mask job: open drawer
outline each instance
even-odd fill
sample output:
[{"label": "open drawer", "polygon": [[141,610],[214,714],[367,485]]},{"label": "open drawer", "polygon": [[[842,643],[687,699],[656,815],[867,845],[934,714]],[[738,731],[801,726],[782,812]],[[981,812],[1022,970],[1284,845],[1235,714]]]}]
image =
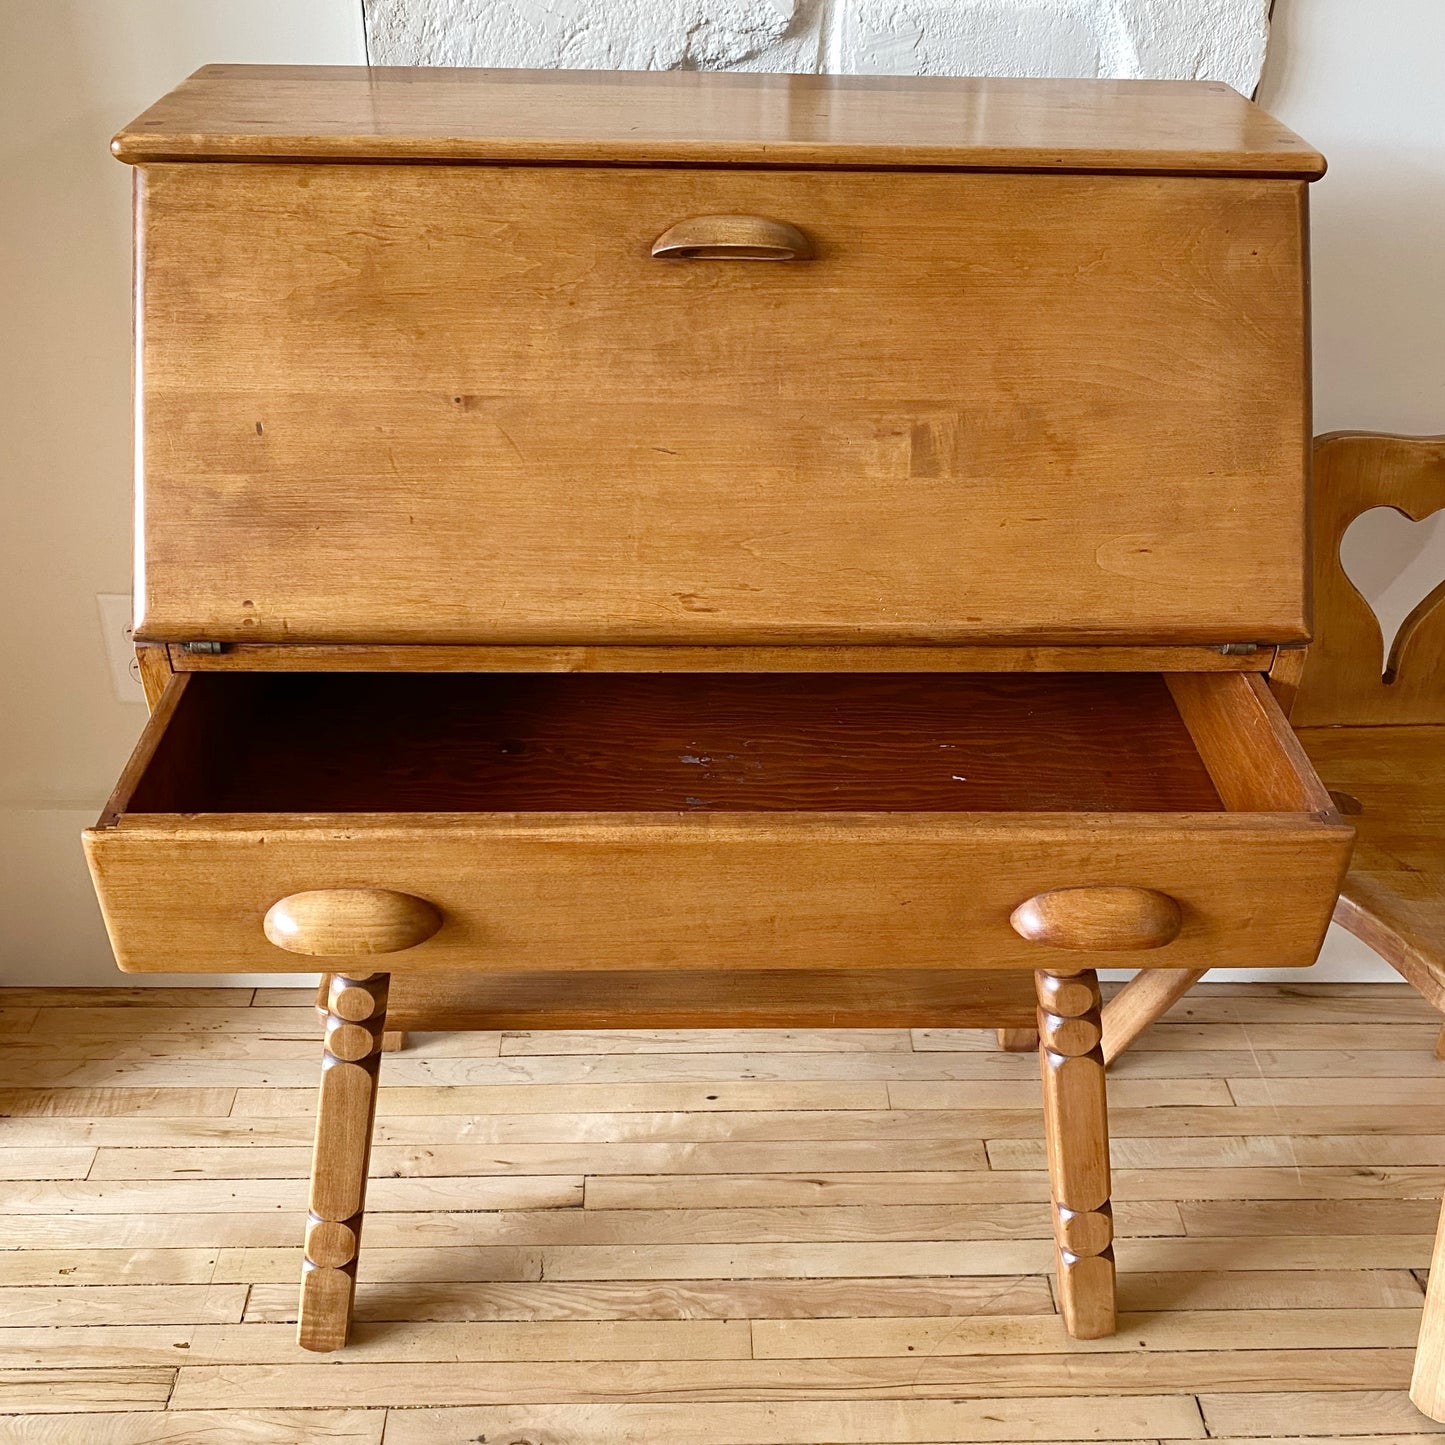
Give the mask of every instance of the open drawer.
[{"label": "open drawer", "polygon": [[[1315,959],[1352,841],[1259,676],[1248,674],[516,674],[192,673],[171,682],[86,848],[117,960],[128,971],[312,971],[341,955],[300,938],[278,947],[262,924],[280,901],[317,890],[382,890],[411,897],[441,924],[386,966],[438,970],[990,970],[1049,967],[1306,965]],[[359,937],[346,954],[396,945],[397,937]]]}]

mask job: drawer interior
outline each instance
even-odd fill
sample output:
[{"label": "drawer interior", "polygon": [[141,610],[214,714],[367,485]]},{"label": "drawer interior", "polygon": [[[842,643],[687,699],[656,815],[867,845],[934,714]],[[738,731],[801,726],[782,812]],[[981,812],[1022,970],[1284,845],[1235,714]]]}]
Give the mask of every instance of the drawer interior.
[{"label": "drawer interior", "polygon": [[608,811],[1173,812],[1308,808],[1316,790],[1279,749],[1266,695],[1242,675],[1171,677],[1147,673],[1051,674],[747,674],[231,673],[191,673],[153,720],[152,747],[142,750],[114,808],[125,813],[447,813]]}]

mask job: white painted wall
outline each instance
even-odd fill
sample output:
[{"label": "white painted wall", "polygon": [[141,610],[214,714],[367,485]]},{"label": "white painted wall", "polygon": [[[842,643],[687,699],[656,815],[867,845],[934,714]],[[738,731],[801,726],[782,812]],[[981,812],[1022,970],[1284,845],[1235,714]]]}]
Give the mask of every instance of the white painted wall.
[{"label": "white painted wall", "polygon": [[1268,32],[1269,0],[604,0],[365,0],[372,63],[622,69],[666,68],[1078,77],[1217,78],[1248,94],[1257,84]]},{"label": "white painted wall", "polygon": [[144,720],[144,707],[115,700],[102,644],[95,595],[130,591],[130,173],[107,153],[114,130],[198,66],[211,61],[363,63],[366,55],[358,0],[0,0],[0,491],[0,869],[0,982],[102,984],[117,980],[79,849],[78,832],[94,820]]},{"label": "white painted wall", "polygon": [[[364,58],[360,0],[45,0],[0,0],[0,312],[6,323],[0,354],[0,617],[0,911],[0,981],[104,984],[115,979],[75,835],[94,818],[142,722],[143,709],[114,701],[96,620],[94,594],[129,589],[129,225],[127,173],[105,151],[110,132],[190,70],[207,60],[358,63]],[[1438,239],[1445,231],[1445,94],[1431,68],[1445,49],[1445,5],[1439,0],[1278,0],[1261,100],[1331,157],[1331,173],[1315,189],[1316,363],[1320,425],[1445,432],[1445,275]],[[1398,619],[1427,576],[1445,574],[1445,528],[1434,526],[1432,550],[1397,537],[1366,546],[1358,574]],[[851,50],[819,3],[778,1],[756,11],[787,15],[781,46],[810,42],[833,67]],[[873,6],[828,7],[829,17],[896,16],[899,36],[930,14],[984,12],[983,0],[913,0]],[[891,49],[892,67],[982,69],[982,51],[929,49],[910,40]],[[475,10],[506,8],[534,24],[561,0],[471,0]],[[1154,14],[1212,15],[1215,0],[1151,0]],[[666,52],[700,64],[721,33],[716,28]],[[1360,972],[1371,956],[1332,944],[1327,966]],[[688,0],[636,0],[637,17],[685,10]],[[1066,12],[1067,0],[1029,0],[1041,25]]]}]

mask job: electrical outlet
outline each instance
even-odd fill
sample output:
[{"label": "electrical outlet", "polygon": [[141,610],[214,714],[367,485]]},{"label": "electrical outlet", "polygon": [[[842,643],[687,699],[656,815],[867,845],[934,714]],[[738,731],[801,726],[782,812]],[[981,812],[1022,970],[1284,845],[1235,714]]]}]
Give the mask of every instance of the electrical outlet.
[{"label": "electrical outlet", "polygon": [[119,701],[129,703],[145,703],[145,697],[133,644],[132,599],[129,594],[97,594],[96,598],[103,637],[103,643],[111,675],[113,691]]}]

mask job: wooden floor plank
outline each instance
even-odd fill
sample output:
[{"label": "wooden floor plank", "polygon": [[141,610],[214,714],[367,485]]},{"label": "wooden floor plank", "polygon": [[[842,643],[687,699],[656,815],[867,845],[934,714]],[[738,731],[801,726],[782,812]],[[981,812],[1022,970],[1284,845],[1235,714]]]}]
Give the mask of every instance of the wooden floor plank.
[{"label": "wooden floor plank", "polygon": [[1422,1416],[1404,1396],[1393,1390],[1315,1391],[1303,1389],[1240,1397],[1232,1393],[1201,1393],[1199,1404],[1213,1436],[1245,1438],[1294,1435],[1313,1435],[1332,1439],[1356,1435],[1445,1433],[1445,1427]]},{"label": "wooden floor plank", "polygon": [[87,1119],[102,1117],[163,1116],[170,1117],[224,1117],[230,1113],[236,1098],[236,1091],[230,1088],[110,1087],[25,1088],[0,1088],[0,1117],[29,1118],[69,1117]]},{"label": "wooden floor plank", "polygon": [[11,1414],[71,1413],[165,1408],[177,1373],[172,1368],[150,1367],[95,1368],[76,1366],[52,1367],[34,1369],[0,1369],[0,1408]]},{"label": "wooden floor plank", "polygon": [[1121,1313],[1116,1334],[1102,1339],[1063,1341],[1047,1320],[1013,1317],[978,1320],[931,1318],[876,1320],[756,1320],[753,1324],[754,1354],[760,1359],[852,1358],[921,1355],[931,1358],[948,1355],[1206,1350],[1413,1348],[1419,1324],[1419,1307],[1391,1309],[1300,1309],[1212,1311],[1201,1309],[1163,1313]]},{"label": "wooden floor plank", "polygon": [[1438,1429],[1408,1406],[1405,1388],[1445,1167],[1445,1067],[1432,1058],[1437,1016],[1404,987],[1311,984],[1205,986],[1185,997],[1121,1064],[1110,1083],[1121,1332],[1103,1341],[1072,1343],[1059,1327],[1050,1286],[1053,1257],[1035,1059],[999,1052],[991,1033],[929,1029],[416,1034],[385,1059],[353,1347],[325,1360],[298,1351],[292,1338],[319,1049],[310,989],[11,991],[0,1003],[0,1443],[101,1445],[341,1442],[345,1445],[577,1445],[1053,1445],[1202,1439],[1288,1445],[1370,1436],[1368,1445],[1400,1445]]},{"label": "wooden floor plank", "polygon": [[[357,1298],[358,1319],[374,1321],[442,1320],[864,1318],[924,1315],[929,1316],[1054,1315],[1048,1282],[1039,1276],[843,1280],[594,1282],[541,1281],[498,1284],[484,1266],[468,1265],[468,1250],[379,1251],[380,1260],[368,1256],[368,1279]],[[291,1323],[296,1317],[295,1251],[249,1251],[234,1267],[249,1279],[279,1281],[251,1285],[244,1319],[264,1323]],[[1397,1305],[1402,1301],[1386,1291],[1352,1291],[1342,1286],[1331,1293],[1317,1288],[1311,1297],[1342,1304]],[[1418,1301],[1419,1290],[1412,1276],[1402,1271],[1411,1298]]]},{"label": "wooden floor plank", "polygon": [[1092,1400],[1064,1396],[1039,1400],[1000,1399],[881,1401],[846,1399],[794,1402],[703,1404],[553,1404],[397,1411],[389,1416],[386,1445],[456,1445],[465,1441],[534,1442],[544,1445],[770,1445],[964,1445],[1015,1441],[1054,1445],[1086,1440],[1102,1445],[1155,1438],[1196,1439],[1204,1433],[1192,1398],[1139,1395],[1116,1402],[1103,1421]]},{"label": "wooden floor plank", "polygon": [[[141,1217],[162,1213],[188,1215],[263,1210],[305,1211],[305,1180],[264,1178],[239,1180],[147,1180],[32,1182],[0,1182],[0,1216],[37,1214],[51,1216],[72,1213],[109,1213]],[[460,1193],[477,1208],[564,1208],[582,1204],[582,1178],[562,1175],[531,1177],[509,1175],[454,1182],[425,1179],[373,1180],[368,1196],[378,1210],[425,1210],[444,1207]]]},{"label": "wooden floor plank", "polygon": [[[374,1136],[378,1147],[429,1148],[440,1145],[742,1144],[846,1141],[895,1144],[916,1142],[947,1143],[982,1139],[943,1111],[833,1110],[772,1110],[714,1113],[432,1114],[379,1118]],[[245,1115],[225,1118],[10,1118],[3,1123],[4,1140],[16,1146],[95,1146],[124,1149],[155,1148],[203,1149],[254,1145],[310,1148],[315,1119],[308,1113],[294,1116]],[[1008,1116],[980,1110],[978,1122],[1006,1122]],[[984,1167],[982,1156],[974,1154],[979,1169]],[[1029,1111],[1037,1125],[1038,1111]]]},{"label": "wooden floor plank", "polygon": [[1314,985],[1303,985],[1293,992],[1241,992],[1230,995],[1205,994],[1196,986],[1163,1017],[1168,1023],[1244,1023],[1251,1027],[1255,1024],[1321,1022],[1360,1023],[1362,998],[1370,998],[1369,1015],[1371,1022],[1415,1025],[1439,1023],[1440,1014],[1413,990],[1399,989],[1391,995],[1329,994]]},{"label": "wooden floor plank", "polygon": [[[30,1245],[24,1237],[17,1237],[5,1230],[5,1248],[0,1251],[0,1288],[25,1287],[49,1284],[76,1286],[204,1285],[212,1281],[221,1252],[217,1249],[189,1248],[118,1248],[105,1246],[118,1241],[108,1238],[98,1247],[78,1242],[79,1247],[52,1249]],[[105,1238],[105,1230],[96,1234]]]},{"label": "wooden floor plank", "polygon": [[113,1036],[162,1033],[218,1032],[223,1033],[262,1032],[320,1039],[321,1027],[314,1007],[303,1006],[284,1009],[253,1009],[243,1002],[213,1001],[200,996],[190,1003],[184,1001],[185,990],[177,990],[172,996],[172,1006],[163,1013],[139,999],[91,1005],[71,1002],[61,1007],[42,1006],[28,1036],[36,1039],[73,1033],[92,1036],[102,1034]]},{"label": "wooden floor plank", "polygon": [[[447,1181],[458,1203],[448,1215],[425,1214],[412,1238],[445,1237],[455,1244],[486,1241],[497,1246],[637,1246],[714,1243],[948,1241],[1043,1239],[1051,1236],[1050,1211],[1040,1202],[949,1205],[784,1206],[773,1208],[666,1208],[655,1210],[547,1209],[465,1210],[468,1180]],[[1120,1201],[1115,1223],[1120,1237],[1183,1235],[1179,1206],[1171,1201]]]},{"label": "wooden floor plank", "polygon": [[[1036,1107],[1037,1084],[942,1081],[929,1080],[897,1080],[886,1084],[891,1107],[901,1109],[959,1109],[989,1107]],[[1184,1105],[1227,1105],[1238,1102],[1224,1079],[1162,1079],[1110,1079],[1109,1094],[1111,1106],[1122,1108],[1152,1107],[1158,1109]]]},{"label": "wooden floor plank", "polygon": [[[878,1083],[933,1088],[945,1080],[967,1107],[1030,1107],[1038,1085],[1033,1055],[1006,1053],[821,1053],[641,1054],[600,1056],[424,1057],[407,1051],[384,1059],[383,1083],[398,1087],[516,1087],[532,1084],[556,1087],[648,1084],[729,1083],[739,1078],[775,1083]],[[197,1057],[124,1059],[32,1057],[17,1051],[0,1051],[0,1083],[8,1087],[61,1088],[105,1085],[258,1088],[303,1088],[314,1082],[315,1064],[306,1058],[238,1059]],[[1111,1084],[1121,1103],[1232,1103],[1224,1078],[1256,1072],[1254,1055],[1230,1052],[1202,1061],[1194,1055],[1167,1056],[1192,1061],[1176,1071],[1161,1062],[1151,1071],[1138,1066]],[[1368,1059],[1398,1059],[1397,1070],[1413,1065],[1412,1054],[1370,1055]],[[1294,1052],[1281,1052],[1280,1059],[1295,1060]],[[905,1095],[894,1102],[908,1108]],[[1299,1082],[1296,1075],[1280,1083]]]},{"label": "wooden floor plank", "polygon": [[46,1416],[0,1417],[0,1445],[380,1445],[386,1416],[385,1410],[197,1411],[79,1414],[64,1417]]},{"label": "wooden floor plank", "polygon": [[[889,1110],[887,1083],[777,1082],[752,1079],[666,1085],[540,1085],[524,1084],[477,1087],[400,1087],[384,1072],[378,1099],[378,1118],[407,1117],[419,1114],[509,1114],[707,1112],[798,1110]],[[315,1085],[304,1089],[242,1088],[236,1092],[233,1115],[294,1116],[307,1113],[314,1105]],[[1218,1087],[1205,1102],[1232,1103],[1225,1084],[1214,1080]],[[1015,1107],[1036,1107],[1036,1101],[1020,1100]]]},{"label": "wooden floor plank", "polygon": [[[800,1205],[877,1205],[904,1194],[916,1203],[943,1205],[969,1202],[1047,1199],[1047,1175],[1042,1171],[994,1171],[987,1174],[941,1171],[921,1172],[778,1175],[703,1175],[699,1174],[590,1176],[585,1184],[588,1208],[609,1209],[705,1208],[726,1204],[765,1207]],[[1340,1168],[1118,1170],[1114,1176],[1115,1198],[1140,1204],[1186,1198],[1201,1200],[1401,1198],[1439,1199],[1445,1179],[1445,1169],[1368,1170]]]},{"label": "wooden floor plank", "polygon": [[258,1008],[287,1007],[299,1007],[312,1003],[316,996],[315,986],[263,986],[255,989],[251,1006]]},{"label": "wooden floor plank", "polygon": [[1404,1269],[1359,1269],[1323,1270],[1206,1270],[1149,1273],[1124,1271],[1119,1278],[1119,1306],[1122,1311],[1329,1309],[1420,1309],[1421,1287],[1411,1272]]},{"label": "wooden floor plank", "polygon": [[[376,1125],[377,1145],[417,1147],[454,1144],[738,1143],[851,1140],[895,1142],[985,1139],[994,1170],[1039,1169],[1043,1163],[1039,1110],[836,1110],[809,1108],[722,1112],[405,1113],[411,1090],[382,1091],[393,1107]],[[1291,1165],[1445,1165],[1445,1139],[1438,1116],[1384,1107],[1293,1109],[1183,1107],[1111,1110],[1111,1132],[1119,1168]],[[239,1112],[235,1117],[149,1115],[79,1117],[67,1109],[64,1114],[10,1115],[3,1124],[6,1142],[25,1147],[92,1145],[129,1148],[205,1148],[244,1144],[306,1146],[315,1127],[312,1114]]]},{"label": "wooden floor plank", "polygon": [[1244,1077],[1214,1082],[1226,1082],[1232,1099],[1239,1105],[1269,1107],[1351,1105],[1379,1103],[1402,1109],[1418,1108],[1438,1110],[1445,1105],[1445,1071],[1437,1067],[1432,1076],[1419,1078],[1340,1078],[1330,1074],[1307,1079]]},{"label": "wooden floor plank", "polygon": [[[429,1107],[434,1095],[454,1092],[387,1088],[382,1097],[390,1106],[377,1123],[377,1143],[419,1145],[465,1143],[745,1142],[850,1139],[878,1140],[985,1139],[993,1146],[1012,1140],[1042,1140],[1039,1109],[860,1109],[820,1107],[807,1098],[781,1109],[636,1111],[491,1112],[459,1103],[450,1111]],[[1426,1111],[1405,1112],[1387,1105],[1284,1109],[1226,1106],[1110,1109],[1113,1139],[1224,1139],[1241,1154],[1226,1163],[1288,1163],[1280,1137],[1292,1139],[1303,1163],[1437,1164],[1442,1120]],[[69,1107],[45,1113],[12,1113],[4,1122],[5,1138],[18,1145],[207,1146],[243,1142],[303,1145],[313,1130],[314,1093],[283,1090],[271,1098],[263,1091],[242,1091],[234,1117],[183,1107],[118,1115]],[[1176,1159],[1142,1144],[1133,1155],[1120,1156],[1124,1168],[1213,1163],[1216,1157]],[[1040,1154],[1019,1153],[1020,1166],[1001,1153],[993,1168],[1035,1167]],[[408,1111],[418,1094],[425,1096],[418,1112]],[[1318,1138],[1326,1142],[1300,1149],[1300,1143]],[[229,1108],[230,1091],[220,1091]]]},{"label": "wooden floor plank", "polygon": [[[724,1141],[704,1143],[519,1144],[498,1149],[484,1145],[430,1145],[414,1148],[380,1145],[373,1152],[373,1175],[379,1178],[473,1178],[498,1174],[569,1175],[616,1172],[670,1175],[791,1172],[797,1168],[797,1145],[791,1141],[747,1142]],[[310,1147],[281,1148],[252,1145],[234,1148],[101,1148],[88,1177],[94,1180],[235,1179],[285,1179],[306,1177],[311,1163]],[[962,1169],[983,1172],[988,1168],[981,1140],[939,1139],[897,1142],[884,1138],[875,1140],[815,1141],[809,1145],[809,1159],[824,1171],[890,1173]],[[45,1179],[87,1177],[82,1174],[27,1174],[14,1177]]]},{"label": "wooden floor plank", "polygon": [[[1233,1391],[1403,1389],[1408,1382],[1413,1351],[1382,1349],[1149,1352],[1066,1352],[1046,1355],[989,1355],[792,1361],[750,1360],[712,1362],[706,1371],[687,1361],[626,1362],[367,1364],[277,1364],[184,1367],[172,1395],[172,1408],[295,1408],[297,1404],[406,1407],[470,1404],[663,1401],[832,1400],[844,1396],[903,1399],[1082,1394],[1115,1397],[1133,1394],[1192,1394],[1223,1389]],[[1111,1418],[1114,1400],[1100,1420]]]},{"label": "wooden floor plank", "polygon": [[164,1285],[108,1285],[22,1286],[6,1288],[0,1295],[0,1323],[8,1328],[24,1326],[175,1325],[240,1323],[247,1307],[248,1289],[244,1284]]},{"label": "wooden floor plank", "polygon": [[17,1147],[0,1140],[0,1180],[76,1180],[86,1178],[94,1163],[97,1151],[93,1148],[77,1147]]},{"label": "wooden floor plank", "polygon": [[[746,1360],[751,1356],[751,1323],[746,1320],[609,1320],[605,1321],[414,1322],[403,1330],[384,1323],[359,1322],[354,1328],[345,1355],[347,1364],[472,1361],[492,1366],[503,1363],[562,1361],[699,1361]],[[188,1365],[285,1363],[308,1364],[315,1358],[297,1346],[294,1329],[285,1324],[251,1324],[200,1326],[191,1331]],[[4,1330],[0,1330],[0,1350],[4,1349]]]},{"label": "wooden floor plank", "polygon": [[[1445,1135],[1386,1136],[1269,1134],[1249,1136],[1111,1138],[1112,1167],[1122,1170],[1222,1169],[1232,1171],[1266,1166],[1307,1167],[1350,1166],[1427,1166],[1445,1169]],[[1047,1167],[1042,1140],[1023,1139],[987,1140],[989,1166],[994,1171],[1035,1170]]]},{"label": "wooden floor plank", "polygon": [[1417,1199],[1257,1201],[1238,1203],[1227,1201],[1184,1202],[1179,1206],[1188,1234],[1207,1236],[1289,1235],[1295,1234],[1336,1239],[1342,1236],[1428,1232],[1438,1222],[1441,1202],[1435,1197]]},{"label": "wooden floor plank", "polygon": [[141,985],[93,988],[7,987],[0,990],[0,1007],[40,1008],[59,1010],[136,1008],[149,1011],[162,1009],[229,1008],[245,1007],[251,1002],[256,991],[247,987],[208,987],[204,986],[154,987]]},{"label": "wooden floor plank", "polygon": [[[373,1220],[368,1220],[368,1245],[361,1277],[367,1289],[377,1282],[410,1284],[444,1280],[482,1282],[497,1286],[542,1279],[541,1250],[488,1244],[441,1243],[423,1247],[405,1247],[396,1241],[418,1238],[417,1232],[406,1227],[370,1231]],[[281,1244],[233,1246],[219,1249],[214,1274],[215,1281],[257,1285],[284,1281],[290,1290],[290,1308],[296,1308],[295,1283],[299,1267],[299,1240]],[[410,1224],[415,1216],[391,1216],[385,1218]],[[470,1229],[470,1235],[487,1237],[485,1229]],[[439,1231],[423,1230],[419,1237],[429,1237]],[[268,1234],[276,1238],[284,1233],[272,1228]]]},{"label": "wooden floor plank", "polygon": [[[1362,1051],[1367,1050],[1432,1052],[1440,1023],[1423,1020],[1417,1023],[1302,1022],[1173,1022],[1166,1018],[1153,1024],[1131,1048],[1131,1055],[1165,1052],[1233,1050],[1241,1051],[1266,1050]],[[916,1029],[911,1032],[915,1051],[953,1051],[975,1047],[976,1031],[949,1029]]]},{"label": "wooden floor plank", "polygon": [[47,1368],[63,1358],[68,1368],[169,1368],[192,1359],[191,1342],[198,1325],[99,1324],[83,1326],[8,1327],[0,1327],[0,1371]]},{"label": "wooden floor plank", "polygon": [[[681,1030],[507,1031],[501,1036],[501,1056],[587,1055],[737,1053],[739,1031],[726,1029]],[[913,1043],[908,1029],[832,1029],[755,1029],[746,1034],[748,1053],[912,1053]],[[996,1046],[988,1030],[959,1031],[962,1050],[993,1053]],[[418,1044],[425,1049],[429,1035],[418,1035]]]}]

